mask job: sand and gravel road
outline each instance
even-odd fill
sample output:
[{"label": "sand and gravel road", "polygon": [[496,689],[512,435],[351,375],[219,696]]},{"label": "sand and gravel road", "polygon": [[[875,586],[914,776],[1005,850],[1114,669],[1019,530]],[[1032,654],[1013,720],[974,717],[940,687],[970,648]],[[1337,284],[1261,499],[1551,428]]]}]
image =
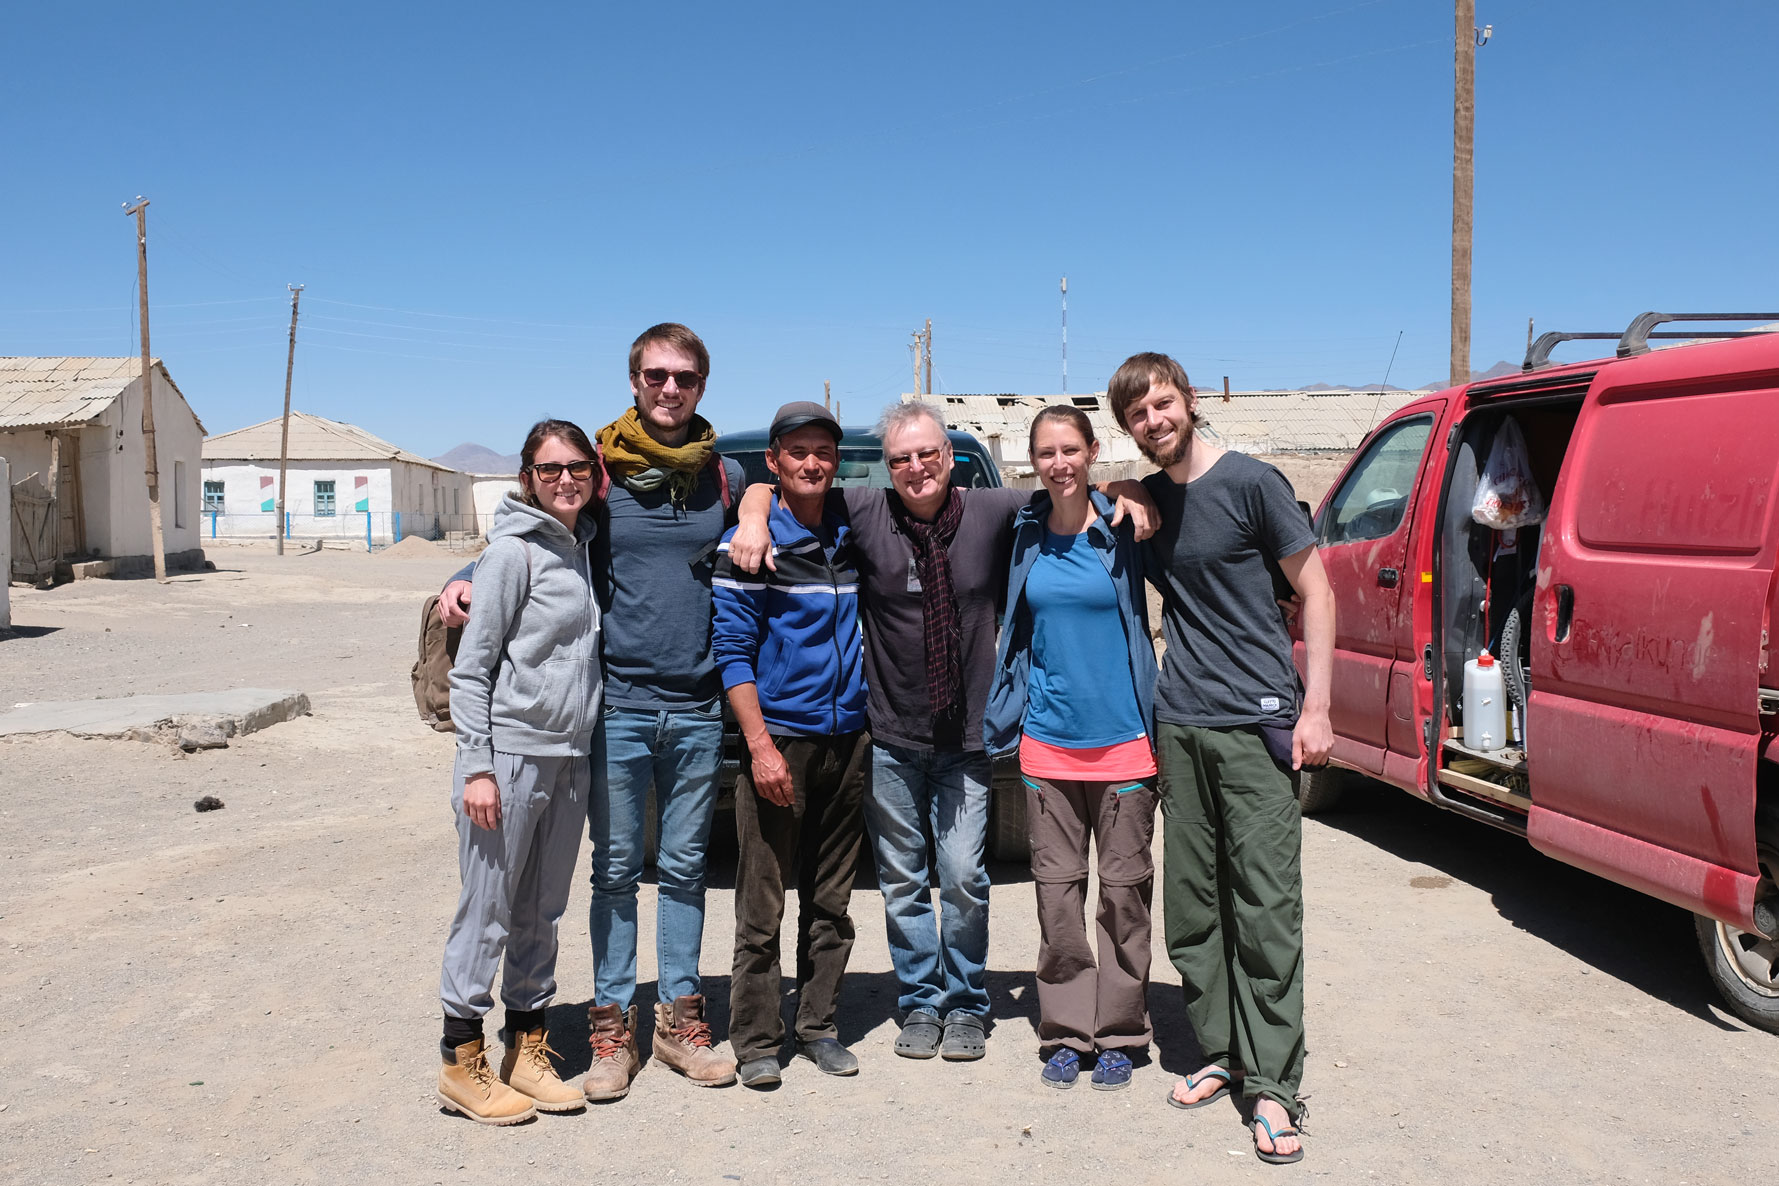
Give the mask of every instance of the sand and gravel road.
[{"label": "sand and gravel road", "polygon": [[[1260,1165],[1233,1105],[1179,1113],[1161,1100],[1174,1076],[1195,1066],[1172,967],[1158,957],[1151,995],[1158,1045],[1127,1092],[1057,1092],[1040,1086],[1033,1027],[1036,921],[1026,872],[995,867],[990,984],[998,1023],[981,1063],[908,1062],[892,1055],[895,999],[878,893],[863,878],[852,899],[858,937],[840,1025],[863,1062],[857,1078],[836,1081],[794,1062],[776,1093],[700,1089],[646,1066],[628,1100],[503,1131],[442,1115],[435,1102],[438,956],[457,888],[447,784],[452,742],[417,723],[407,687],[420,601],[457,563],[446,553],[289,555],[229,547],[212,553],[219,570],[168,583],[95,581],[13,594],[17,636],[0,642],[0,703],[249,686],[294,687],[311,695],[314,714],[190,756],[157,744],[46,736],[0,742],[0,1027],[0,1181],[11,1183],[950,1182],[1644,1182],[1664,1185],[1766,1181],[1778,1160],[1779,1037],[1750,1030],[1716,1008],[1683,913],[1535,855],[1520,841],[1376,788],[1305,826],[1310,1107],[1306,1161],[1288,1169]],[[566,1074],[586,1068],[584,1007],[592,986],[583,876],[562,927],[561,998],[550,1018]],[[716,1018],[726,1016],[733,864],[713,868],[703,967]],[[652,999],[653,886],[643,886],[642,999]],[[227,807],[198,815],[192,802],[210,793]]]}]

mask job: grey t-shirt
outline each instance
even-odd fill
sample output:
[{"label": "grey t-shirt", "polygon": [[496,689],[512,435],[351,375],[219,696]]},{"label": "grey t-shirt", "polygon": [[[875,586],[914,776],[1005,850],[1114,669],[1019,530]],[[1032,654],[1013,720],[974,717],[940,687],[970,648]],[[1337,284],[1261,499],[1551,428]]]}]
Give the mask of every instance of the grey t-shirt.
[{"label": "grey t-shirt", "polygon": [[873,740],[917,751],[983,751],[982,720],[995,663],[997,618],[1002,608],[1009,565],[1013,516],[1030,500],[1032,492],[999,487],[959,490],[965,501],[961,522],[948,551],[960,620],[963,705],[961,711],[935,720],[927,687],[921,593],[913,576],[913,548],[896,524],[889,502],[892,491],[854,487],[841,490],[856,544],[863,599],[868,710]]},{"label": "grey t-shirt", "polygon": [[1162,593],[1165,653],[1156,690],[1156,719],[1179,725],[1219,727],[1258,724],[1289,724],[1296,719],[1300,694],[1291,639],[1274,591],[1279,560],[1314,544],[1313,530],[1285,476],[1275,468],[1241,453],[1229,452],[1194,481],[1182,486],[1160,471],[1142,480],[1160,509],[1160,529],[1146,543],[1149,578]]}]

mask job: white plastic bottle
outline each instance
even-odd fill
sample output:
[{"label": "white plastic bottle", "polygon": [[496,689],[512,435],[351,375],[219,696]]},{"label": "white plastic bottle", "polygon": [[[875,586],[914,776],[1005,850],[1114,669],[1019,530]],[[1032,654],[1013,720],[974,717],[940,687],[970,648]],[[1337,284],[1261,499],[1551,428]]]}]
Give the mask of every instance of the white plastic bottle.
[{"label": "white plastic bottle", "polygon": [[1484,752],[1500,749],[1506,744],[1507,735],[1505,690],[1503,676],[1493,657],[1486,649],[1477,658],[1466,663],[1462,707],[1464,726],[1464,743],[1468,748]]}]

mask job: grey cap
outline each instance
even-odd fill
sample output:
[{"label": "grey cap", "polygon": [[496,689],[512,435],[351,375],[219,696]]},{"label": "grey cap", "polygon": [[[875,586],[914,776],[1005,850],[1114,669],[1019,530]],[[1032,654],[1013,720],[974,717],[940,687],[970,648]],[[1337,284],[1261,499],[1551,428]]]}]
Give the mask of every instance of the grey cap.
[{"label": "grey cap", "polygon": [[843,439],[842,429],[829,410],[822,405],[809,401],[793,401],[780,407],[772,422],[769,433],[769,441],[775,442],[785,434],[810,425],[816,425],[829,431],[837,442]]}]

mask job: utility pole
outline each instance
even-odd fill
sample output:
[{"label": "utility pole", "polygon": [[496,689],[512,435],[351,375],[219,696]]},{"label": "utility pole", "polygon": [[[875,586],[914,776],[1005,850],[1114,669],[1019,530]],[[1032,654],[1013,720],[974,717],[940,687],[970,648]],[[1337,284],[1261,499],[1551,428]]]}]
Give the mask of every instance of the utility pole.
[{"label": "utility pole", "polygon": [[1455,0],[1454,134],[1450,386],[1469,382],[1471,371],[1471,298],[1474,178],[1475,50],[1487,41],[1493,26],[1480,30],[1475,27],[1475,0]]},{"label": "utility pole", "polygon": [[137,224],[141,349],[141,381],[143,402],[141,424],[145,453],[145,469],[150,515],[151,546],[155,579],[163,584],[167,580],[162,515],[159,496],[159,479],[153,405],[148,296],[146,274],[146,231],[145,212],[149,201],[139,195],[133,204],[125,203],[125,216],[134,215]]},{"label": "utility pole", "polygon": [[1067,390],[1067,279],[1065,275],[1061,279],[1061,325],[1062,329],[1061,344],[1062,379],[1062,389],[1061,394],[1066,396]]},{"label": "utility pole", "polygon": [[832,410],[831,395],[831,385],[830,381],[824,380],[824,408],[830,411]]},{"label": "utility pole", "polygon": [[275,531],[278,555],[283,556],[285,542],[287,469],[288,463],[288,438],[291,409],[291,388],[299,301],[304,285],[286,285],[292,296],[292,315],[289,336],[289,342],[281,435],[280,466]]},{"label": "utility pole", "polygon": [[932,321],[928,317],[925,324],[924,344],[925,360],[925,372],[924,385],[925,393],[930,396],[933,391],[932,366]]}]

